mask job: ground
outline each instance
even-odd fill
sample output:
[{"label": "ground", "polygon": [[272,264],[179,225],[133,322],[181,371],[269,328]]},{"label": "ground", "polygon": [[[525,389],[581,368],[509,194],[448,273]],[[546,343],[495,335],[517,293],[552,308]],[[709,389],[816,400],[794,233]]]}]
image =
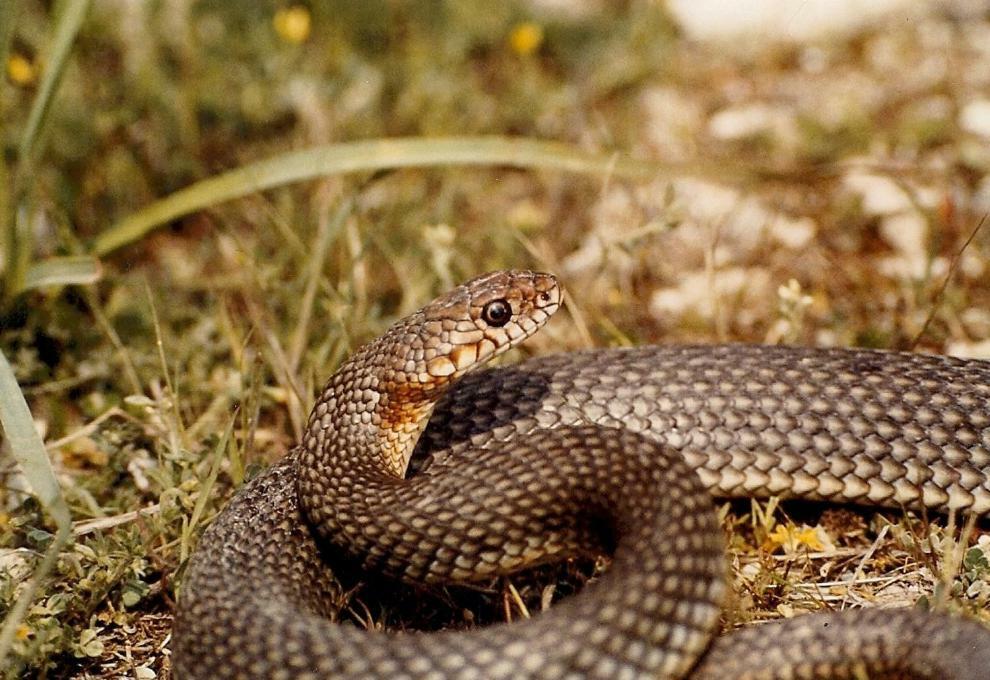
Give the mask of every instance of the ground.
[{"label": "ground", "polygon": [[[168,675],[170,618],[185,562],[199,533],[238,486],[294,443],[318,387],[351,350],[442,290],[485,269],[528,267],[558,272],[569,294],[568,306],[547,329],[508,359],[587,346],[732,341],[891,348],[990,358],[990,227],[979,228],[990,207],[990,14],[984,3],[934,3],[793,43],[781,35],[711,39],[688,33],[657,2],[581,3],[579,13],[550,2],[257,3],[232,9],[222,2],[139,3],[113,0],[90,7],[30,155],[21,146],[51,51],[55,9],[71,3],[20,2],[0,88],[4,287],[0,299],[0,351],[12,363],[74,519],[74,536],[16,630],[8,673],[51,677],[162,677]],[[726,627],[824,609],[897,604],[948,608],[990,622],[990,535],[965,519],[770,502],[721,505],[735,584]],[[617,162],[616,173],[521,169],[492,164],[329,175],[198,209],[100,254],[98,282],[17,292],[9,275],[26,240],[30,258],[93,253],[97,236],[142,207],[211,175],[314,145],[380,136],[501,135],[555,140]],[[422,619],[430,626],[521,617],[576,587],[601,564],[576,563],[402,608],[403,598],[357,590],[346,615],[367,625]],[[0,457],[0,610],[8,611],[54,535],[52,520],[29,494],[17,464]],[[646,161],[651,173],[619,173],[620,159]]]}]

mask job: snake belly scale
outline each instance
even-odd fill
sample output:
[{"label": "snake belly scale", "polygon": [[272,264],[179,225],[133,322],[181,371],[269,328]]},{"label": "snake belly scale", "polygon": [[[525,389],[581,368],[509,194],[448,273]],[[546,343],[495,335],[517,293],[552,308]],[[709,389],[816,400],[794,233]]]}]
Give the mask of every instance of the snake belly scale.
[{"label": "snake belly scale", "polygon": [[[562,303],[554,276],[510,270],[479,277],[440,297],[355,353],[331,378],[315,405],[301,445],[244,487],[204,533],[185,573],[173,633],[174,670],[180,678],[682,678],[990,678],[990,630],[970,620],[912,610],[856,610],[804,616],[715,637],[726,586],[722,537],[710,497],[774,496],[983,514],[990,510],[990,363],[892,352],[751,346],[647,347],[588,351],[536,358],[513,366],[473,370],[538,330]],[[603,546],[603,525],[615,550],[606,575],[531,620],[464,631],[386,634],[335,623],[340,604],[333,560],[343,556],[347,563],[416,584],[477,581]],[[407,475],[412,455],[428,463]]]}]

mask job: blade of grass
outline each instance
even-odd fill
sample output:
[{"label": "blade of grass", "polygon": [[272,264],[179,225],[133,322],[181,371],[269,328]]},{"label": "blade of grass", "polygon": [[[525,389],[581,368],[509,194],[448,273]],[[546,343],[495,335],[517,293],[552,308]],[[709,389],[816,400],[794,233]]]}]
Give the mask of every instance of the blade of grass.
[{"label": "blade of grass", "polygon": [[564,143],[524,138],[482,136],[472,137],[374,139],[316,147],[284,154],[244,166],[198,182],[125,217],[100,234],[92,243],[91,254],[102,256],[138,240],[152,230],[180,216],[242,196],[286,184],[333,174],[428,166],[481,165],[549,169],[582,174],[613,175],[630,178],[650,178],[672,174],[698,174],[704,169],[700,164],[676,165],[632,159],[614,154],[593,154]]},{"label": "blade of grass", "polygon": [[[20,204],[23,188],[27,185],[30,168],[38,149],[38,138],[64,70],[76,36],[90,6],[90,0],[67,0],[57,20],[44,71],[36,94],[33,100],[21,139],[18,151],[17,169],[12,182],[4,181],[4,187],[10,185],[4,198],[4,243],[6,251],[4,295],[12,296],[23,290],[33,248],[30,225],[25,212]],[[3,9],[4,14],[13,14],[13,10]]]},{"label": "blade of grass", "polygon": [[169,449],[174,453],[178,453],[181,445],[181,439],[185,432],[180,405],[180,396],[177,385],[173,382],[166,355],[161,323],[150,284],[146,278],[144,282],[145,291],[152,320],[152,324],[155,331],[156,345],[162,375],[164,379],[168,397],[172,408],[173,426],[168,428]]},{"label": "blade of grass", "polygon": [[101,273],[99,262],[94,258],[87,256],[66,256],[52,258],[31,264],[24,277],[23,290],[59,285],[90,284],[98,280]]},{"label": "blade of grass", "polygon": [[85,288],[81,291],[97,326],[101,329],[118,356],[123,372],[123,376],[129,384],[131,394],[144,394],[144,390],[134,361],[131,355],[129,347],[125,344],[106,314],[101,300],[92,288]]},{"label": "blade of grass", "polygon": [[952,279],[961,261],[962,256],[986,223],[990,213],[985,213],[979,221],[959,250],[955,253],[944,278],[932,301],[930,310],[922,327],[915,336],[909,346],[912,351],[926,334],[938,311],[949,283]]},{"label": "blade of grass", "polygon": [[[14,232],[13,200],[10,171],[2,153],[0,156],[0,280],[8,287],[13,281],[11,274],[11,269],[14,265],[13,260],[13,248],[15,241]],[[0,300],[5,295],[9,287],[0,291]]]},{"label": "blade of grass", "polygon": [[69,0],[64,3],[64,8],[56,23],[53,40],[37,93],[34,99],[22,137],[18,156],[20,164],[29,163],[34,154],[39,131],[49,110],[55,92],[63,74],[76,36],[91,4],[91,0]]},{"label": "blade of grass", "polygon": [[231,439],[233,427],[238,416],[235,412],[230,419],[222,437],[216,446],[208,475],[203,484],[188,522],[183,525],[180,547],[180,563],[185,562],[189,555],[193,542],[193,534],[200,523],[214,484],[218,475],[225,452]]},{"label": "blade of grass", "polygon": [[309,331],[309,324],[312,318],[314,303],[323,271],[327,252],[336,239],[344,223],[352,213],[354,205],[354,198],[345,198],[332,217],[325,212],[319,219],[317,237],[307,264],[306,282],[300,306],[300,316],[289,343],[288,361],[290,372],[297,373],[299,365],[306,343]]},{"label": "blade of grass", "polygon": [[[10,46],[13,33],[13,29],[18,17],[22,4],[21,0],[0,0],[0,62],[5,70],[8,63]],[[6,79],[0,79],[0,89],[6,85]]]},{"label": "blade of grass", "polygon": [[0,423],[10,452],[21,468],[36,497],[56,522],[57,532],[31,578],[4,620],[0,633],[0,667],[4,667],[4,661],[9,653],[15,632],[34,597],[40,584],[52,567],[71,534],[71,518],[53,470],[45,447],[35,428],[31,414],[10,365],[0,351]]},{"label": "blade of grass", "polygon": [[[0,154],[0,254],[5,254],[9,257],[13,243],[13,236],[10,230],[13,223],[11,187],[9,181],[9,172],[4,154]],[[7,69],[13,28],[17,20],[22,4],[19,0],[0,0],[0,68]],[[0,276],[5,276],[10,264],[0,257]],[[0,95],[5,87],[11,87],[7,79],[0,76]]]}]

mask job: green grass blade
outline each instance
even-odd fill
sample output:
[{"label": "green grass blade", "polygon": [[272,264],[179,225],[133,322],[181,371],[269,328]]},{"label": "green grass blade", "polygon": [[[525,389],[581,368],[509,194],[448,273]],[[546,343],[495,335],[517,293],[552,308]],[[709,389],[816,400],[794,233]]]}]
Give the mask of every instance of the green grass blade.
[{"label": "green grass blade", "polygon": [[53,471],[44,445],[36,431],[30,411],[16,381],[12,368],[2,353],[0,353],[0,425],[11,453],[22,469],[35,494],[59,525],[69,526],[69,514]]},{"label": "green grass blade", "polygon": [[[25,282],[33,249],[30,229],[22,215],[16,214],[23,190],[29,181],[30,167],[35,157],[39,135],[67,63],[76,36],[90,6],[90,0],[67,0],[57,20],[44,71],[23,131],[18,151],[17,169],[9,179],[5,168],[0,174],[5,194],[0,202],[4,214],[0,218],[0,226],[3,230],[4,259],[3,268],[5,283],[3,294],[10,297],[27,287]],[[17,11],[6,6],[17,1],[0,0],[4,5],[0,10],[0,20],[12,18]],[[11,31],[9,25],[0,30]],[[6,59],[2,65],[6,69]]]},{"label": "green grass blade", "polygon": [[[10,260],[15,239],[12,231],[13,223],[12,190],[9,170],[5,157],[0,153],[0,277],[7,278],[7,272],[15,265]],[[22,4],[20,0],[0,0],[0,67],[5,74],[10,53],[10,48],[13,32]],[[6,77],[0,76],[0,96],[5,88],[11,87]]]},{"label": "green grass blade", "polygon": [[71,534],[70,514],[58,484],[44,445],[36,431],[31,414],[10,365],[0,351],[0,423],[9,450],[20,466],[35,495],[56,522],[57,533],[23,592],[7,615],[0,630],[0,667],[4,667],[4,661],[9,653],[15,632],[42,581],[51,569]]},{"label": "green grass blade", "polygon": [[81,285],[93,283],[100,279],[101,271],[99,261],[89,256],[66,256],[52,258],[31,264],[24,277],[23,290],[62,285]]},{"label": "green grass blade", "polygon": [[236,414],[234,414],[228,423],[223,435],[214,450],[214,457],[207,478],[204,480],[192,513],[188,522],[184,525],[180,545],[180,563],[185,562],[191,551],[194,535],[202,519],[208,501],[220,470],[222,461],[230,443],[234,425],[236,420]]},{"label": "green grass blade", "polygon": [[1,153],[0,156],[0,299],[5,293],[2,281],[9,285],[10,270],[15,266],[13,260],[13,246],[15,242],[15,236],[13,230],[14,221],[13,210],[13,201],[10,170]]},{"label": "green grass blade", "polygon": [[48,56],[47,63],[34,99],[22,137],[19,149],[19,160],[21,164],[29,161],[33,155],[38,135],[50,106],[54,94],[61,79],[76,36],[90,6],[90,0],[68,0],[56,24],[53,40]]},{"label": "green grass blade", "polygon": [[613,154],[591,154],[564,143],[523,138],[484,136],[474,137],[376,139],[317,147],[289,153],[241,167],[201,181],[162,199],[126,217],[103,232],[93,241],[91,253],[102,256],[142,238],[146,233],[180,216],[232,199],[293,182],[334,174],[425,166],[484,165],[550,169],[574,173],[647,178],[669,173],[676,168],[668,164],[635,160]]},{"label": "green grass blade", "polygon": [[[18,14],[22,4],[20,0],[0,0],[0,64],[6,72],[11,41],[13,34],[13,28],[16,23]],[[0,78],[0,89],[10,86],[6,82],[6,78]]]}]

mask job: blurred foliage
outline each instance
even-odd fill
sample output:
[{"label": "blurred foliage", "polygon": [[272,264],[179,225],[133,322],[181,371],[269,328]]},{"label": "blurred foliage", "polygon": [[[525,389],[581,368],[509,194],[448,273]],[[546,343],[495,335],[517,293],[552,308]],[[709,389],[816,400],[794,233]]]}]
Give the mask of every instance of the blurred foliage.
[{"label": "blurred foliage", "polygon": [[[78,237],[91,237],[112,220],[214,171],[235,166],[241,160],[316,142],[396,135],[503,132],[572,140],[580,126],[567,124],[572,117],[604,104],[620,84],[663,68],[664,36],[672,33],[655,4],[642,2],[634,13],[617,12],[606,21],[549,24],[541,51],[522,56],[508,47],[509,34],[524,15],[519,3],[445,2],[399,3],[386,2],[314,4],[306,40],[284,39],[273,27],[276,3],[179,2],[164,3],[96,3],[84,28],[48,128],[48,149],[31,191],[69,221]],[[46,36],[44,8],[27,2],[13,54],[22,60],[42,52]],[[3,144],[15,148],[31,99],[31,87],[18,87],[2,109]],[[647,37],[656,44],[638,56],[626,45]],[[590,78],[580,77],[591,62],[598,66]],[[569,71],[580,76],[568,83],[557,75]]]}]

